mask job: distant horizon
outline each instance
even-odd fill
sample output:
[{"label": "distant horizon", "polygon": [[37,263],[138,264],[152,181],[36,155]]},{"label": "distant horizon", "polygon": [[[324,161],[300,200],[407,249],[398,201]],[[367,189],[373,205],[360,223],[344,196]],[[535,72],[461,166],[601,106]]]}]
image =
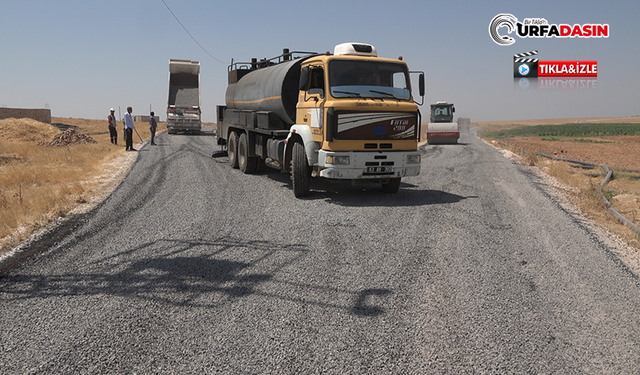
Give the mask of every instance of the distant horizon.
[{"label": "distant horizon", "polygon": [[[109,108],[133,106],[135,112],[153,110],[164,118],[167,104],[169,59],[200,61],[201,102],[203,122],[216,122],[216,105],[224,104],[230,62],[279,56],[284,47],[294,51],[333,52],[334,46],[344,42],[360,42],[374,45],[380,57],[397,58],[401,55],[411,71],[424,71],[426,79],[425,105],[444,100],[456,104],[456,115],[478,121],[495,121],[586,117],[622,117],[639,115],[640,72],[635,66],[640,57],[636,36],[640,1],[628,0],[585,4],[576,0],[517,2],[503,0],[435,2],[424,2],[371,0],[365,4],[327,0],[322,5],[285,0],[251,3],[250,13],[245,2],[195,2],[191,0],[132,2],[117,0],[110,2],[65,2],[6,0],[3,4],[4,19],[0,26],[0,48],[8,53],[0,54],[0,105],[12,108],[49,108],[53,117],[100,119],[107,116]],[[528,19],[545,20],[554,25],[609,24],[607,37],[523,37],[499,25],[493,34],[514,37],[511,45],[499,45],[491,31],[492,20],[502,14],[512,15],[521,21]],[[514,79],[514,56],[533,53],[541,61],[597,61],[597,77],[571,80]],[[310,32],[309,17],[312,13],[317,20],[331,20],[326,26]],[[428,113],[428,106],[422,106],[421,112]]]},{"label": "distant horizon", "polygon": [[[569,117],[547,118],[518,119],[502,120],[490,120],[476,121],[472,118],[470,118],[472,123],[495,123],[502,122],[525,121],[551,121],[558,120],[556,121],[565,120],[586,120],[621,119],[637,119],[638,124],[640,121],[640,115],[632,115],[630,116],[600,116],[578,117]],[[79,119],[100,121],[104,119],[89,118],[65,116],[52,116],[52,118],[65,119],[65,118],[72,119]],[[149,114],[137,114],[134,112],[131,116],[149,116]],[[203,121],[203,123],[210,124],[217,124],[214,122]],[[455,117],[456,121],[459,118],[467,118],[460,115],[460,117]],[[37,108],[20,108],[23,109],[39,109]],[[158,112],[154,114],[158,117]],[[629,121],[632,123],[637,122],[635,121]],[[104,120],[106,121],[106,116]]]}]

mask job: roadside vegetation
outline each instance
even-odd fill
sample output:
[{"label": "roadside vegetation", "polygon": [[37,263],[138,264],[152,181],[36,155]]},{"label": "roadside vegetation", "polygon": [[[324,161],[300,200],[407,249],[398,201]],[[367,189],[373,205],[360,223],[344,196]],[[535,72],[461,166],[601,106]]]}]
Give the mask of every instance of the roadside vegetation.
[{"label": "roadside vegetation", "polygon": [[[478,135],[494,145],[519,155],[526,164],[537,167],[563,184],[565,193],[576,206],[602,226],[621,237],[629,244],[636,248],[640,248],[640,236],[630,228],[622,224],[611,215],[601,198],[604,195],[617,211],[636,224],[640,226],[640,145],[640,117],[631,123],[613,123],[609,122],[595,123],[534,124],[508,124],[482,123]],[[596,164],[605,164],[614,170],[613,180],[601,188],[600,184],[606,175],[600,166],[590,169],[565,161],[553,160],[542,155],[563,159],[584,161]]]},{"label": "roadside vegetation", "polygon": [[[118,160],[126,156],[122,134],[122,125],[119,121],[118,137],[118,145],[112,145],[105,120],[85,120],[61,118],[54,118],[51,122],[69,125],[84,138],[90,137],[97,143],[84,143],[75,141],[58,142],[58,147],[45,146],[62,132],[54,126],[29,119],[8,119],[0,120],[0,253],[5,252],[25,240],[34,232],[60,217],[66,216],[72,209],[87,202],[94,196],[100,193],[118,168]],[[140,122],[136,127],[143,140],[150,137],[148,126]],[[164,123],[159,125],[159,130],[165,128]]]},{"label": "roadside vegetation", "polygon": [[485,132],[484,136],[488,138],[499,139],[513,137],[525,137],[529,136],[538,137],[575,137],[600,137],[626,135],[640,135],[640,123],[569,123],[557,125],[516,125],[516,127]]}]

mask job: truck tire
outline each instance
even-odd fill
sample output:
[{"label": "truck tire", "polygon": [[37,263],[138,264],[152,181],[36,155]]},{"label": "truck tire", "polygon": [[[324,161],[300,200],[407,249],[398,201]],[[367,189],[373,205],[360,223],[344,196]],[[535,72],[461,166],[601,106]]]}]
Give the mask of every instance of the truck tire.
[{"label": "truck tire", "polygon": [[383,192],[388,193],[397,193],[399,189],[401,182],[401,178],[392,178],[387,181],[382,182],[382,188]]},{"label": "truck tire", "polygon": [[227,146],[229,162],[229,165],[233,168],[238,169],[238,136],[236,132],[232,131],[229,135],[227,142]]},{"label": "truck tire", "polygon": [[310,172],[304,147],[301,143],[297,142],[293,145],[291,164],[290,166],[291,174],[292,186],[294,194],[296,198],[307,196],[310,191]]},{"label": "truck tire", "polygon": [[257,160],[258,158],[254,156],[252,157],[249,156],[249,141],[247,133],[242,133],[239,138],[237,150],[238,168],[245,174],[252,174],[256,172],[257,166]]}]

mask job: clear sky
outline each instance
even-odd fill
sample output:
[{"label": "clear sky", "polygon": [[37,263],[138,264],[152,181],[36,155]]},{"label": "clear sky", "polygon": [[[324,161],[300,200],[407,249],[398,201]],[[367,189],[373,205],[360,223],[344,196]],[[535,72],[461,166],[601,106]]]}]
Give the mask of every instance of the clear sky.
[{"label": "clear sky", "polygon": [[[477,121],[535,119],[570,117],[640,116],[640,53],[639,0],[585,1],[414,1],[397,0],[335,1],[264,0],[260,1],[164,0],[206,52],[187,34],[161,0],[120,0],[106,1],[84,0],[3,0],[0,10],[0,106],[15,108],[51,108],[52,116],[97,119],[106,118],[109,108],[133,106],[134,114],[148,114],[150,107],[165,120],[169,58],[200,61],[203,121],[216,122],[216,105],[224,103],[229,61],[278,56],[284,48],[302,51],[327,52],[341,42],[360,42],[374,44],[382,57],[403,57],[411,69],[425,71],[427,86],[426,104],[441,100],[455,103],[458,116]],[[540,60],[598,60],[598,76],[596,89],[574,90],[519,89],[513,78],[513,54],[538,50]],[[510,13],[521,21],[525,18],[544,18],[551,24],[610,24],[610,37],[598,39],[574,38],[518,38],[511,46],[499,46],[490,37],[487,26],[499,13]]]}]

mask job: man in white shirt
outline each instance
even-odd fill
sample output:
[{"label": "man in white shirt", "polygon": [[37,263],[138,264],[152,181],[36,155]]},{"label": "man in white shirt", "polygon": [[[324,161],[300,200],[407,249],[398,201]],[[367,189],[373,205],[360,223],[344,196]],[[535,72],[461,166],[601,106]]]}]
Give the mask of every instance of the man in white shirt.
[{"label": "man in white shirt", "polygon": [[127,135],[126,140],[126,151],[138,151],[133,148],[133,132],[135,128],[131,113],[132,113],[132,107],[127,107],[127,112],[124,116],[124,122],[125,130]]}]

